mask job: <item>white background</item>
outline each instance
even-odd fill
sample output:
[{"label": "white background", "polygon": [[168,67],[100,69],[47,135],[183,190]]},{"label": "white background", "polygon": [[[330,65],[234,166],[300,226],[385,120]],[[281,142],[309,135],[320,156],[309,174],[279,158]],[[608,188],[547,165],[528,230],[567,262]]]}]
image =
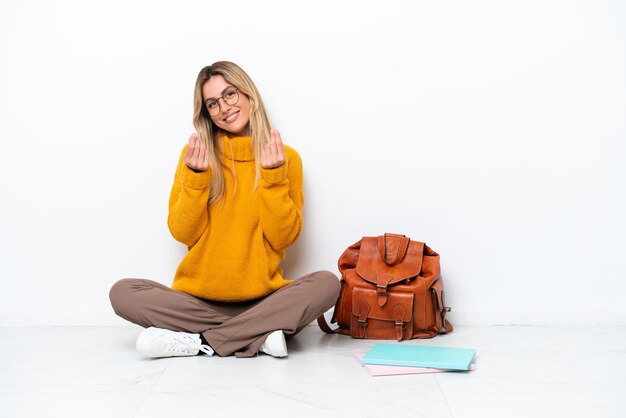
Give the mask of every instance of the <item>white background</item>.
[{"label": "white background", "polygon": [[0,6],[0,213],[0,325],[46,324],[51,325],[122,324],[109,306],[108,289],[119,277],[147,277],[169,285],[186,248],[170,236],[166,225],[167,201],[179,152],[192,131],[192,92],[198,70],[217,60],[232,60],[244,68],[259,87],[274,125],[303,158],[305,181],[305,229],[284,264],[290,278],[321,268],[337,272],[336,261],[343,250],[362,236],[394,231],[425,242],[441,254],[448,303],[454,324],[527,324],[626,323],[625,200],[626,78],[626,5],[617,1],[447,1],[443,2],[347,1],[286,2],[268,1],[136,1],[1,1]]}]

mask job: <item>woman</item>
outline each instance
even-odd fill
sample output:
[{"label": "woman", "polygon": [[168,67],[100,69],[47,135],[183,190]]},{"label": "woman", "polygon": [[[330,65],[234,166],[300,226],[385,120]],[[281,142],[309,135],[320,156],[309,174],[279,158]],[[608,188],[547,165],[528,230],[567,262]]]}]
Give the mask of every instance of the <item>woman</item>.
[{"label": "woman", "polygon": [[137,349],[149,357],[195,355],[201,352],[223,356],[251,357],[260,351],[275,357],[288,356],[284,334],[293,335],[335,304],[339,291],[339,279],[331,272],[319,271],[292,281],[283,278],[280,263],[288,247],[295,242],[302,228],[302,163],[297,151],[283,144],[279,133],[272,129],[259,93],[249,76],[234,63],[222,61],[202,69],[197,78],[194,95],[194,123],[196,131],[182,150],[169,201],[168,226],[174,238],[188,246],[188,252],[177,269],[172,288],[144,279],[123,279],[114,284],[110,292],[111,305],[119,316],[146,328],[137,340]]}]

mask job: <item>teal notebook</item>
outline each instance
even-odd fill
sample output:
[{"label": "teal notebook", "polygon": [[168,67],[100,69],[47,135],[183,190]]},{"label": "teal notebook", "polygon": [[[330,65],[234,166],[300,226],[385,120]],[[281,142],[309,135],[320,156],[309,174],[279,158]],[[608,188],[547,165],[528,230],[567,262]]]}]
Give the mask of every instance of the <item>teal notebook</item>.
[{"label": "teal notebook", "polygon": [[458,370],[469,370],[470,365],[476,353],[475,349],[444,347],[421,346],[394,344],[377,344],[362,357],[361,362],[365,364],[424,367]]}]

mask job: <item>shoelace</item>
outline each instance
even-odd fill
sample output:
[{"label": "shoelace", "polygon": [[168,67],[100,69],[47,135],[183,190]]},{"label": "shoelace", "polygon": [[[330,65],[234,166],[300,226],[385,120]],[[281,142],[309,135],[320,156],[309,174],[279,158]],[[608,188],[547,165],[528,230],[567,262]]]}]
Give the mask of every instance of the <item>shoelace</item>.
[{"label": "shoelace", "polygon": [[167,347],[167,351],[177,352],[190,353],[196,349],[203,352],[211,357],[214,353],[214,350],[210,346],[201,344],[199,340],[194,338],[190,335],[185,333],[179,333],[174,335]]}]

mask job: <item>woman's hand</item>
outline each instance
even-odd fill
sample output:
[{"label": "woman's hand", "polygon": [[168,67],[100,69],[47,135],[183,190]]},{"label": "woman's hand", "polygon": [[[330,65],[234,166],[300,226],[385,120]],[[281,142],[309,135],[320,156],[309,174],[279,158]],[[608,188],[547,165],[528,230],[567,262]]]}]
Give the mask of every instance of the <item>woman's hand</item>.
[{"label": "woman's hand", "polygon": [[195,171],[201,172],[207,170],[209,167],[209,153],[203,143],[198,137],[195,133],[190,136],[188,148],[184,157],[184,161],[189,168]]},{"label": "woman's hand", "polygon": [[275,168],[280,166],[284,163],[286,159],[283,145],[282,140],[280,134],[277,130],[272,129],[269,143],[264,147],[261,153],[261,166],[266,169],[270,169]]}]

